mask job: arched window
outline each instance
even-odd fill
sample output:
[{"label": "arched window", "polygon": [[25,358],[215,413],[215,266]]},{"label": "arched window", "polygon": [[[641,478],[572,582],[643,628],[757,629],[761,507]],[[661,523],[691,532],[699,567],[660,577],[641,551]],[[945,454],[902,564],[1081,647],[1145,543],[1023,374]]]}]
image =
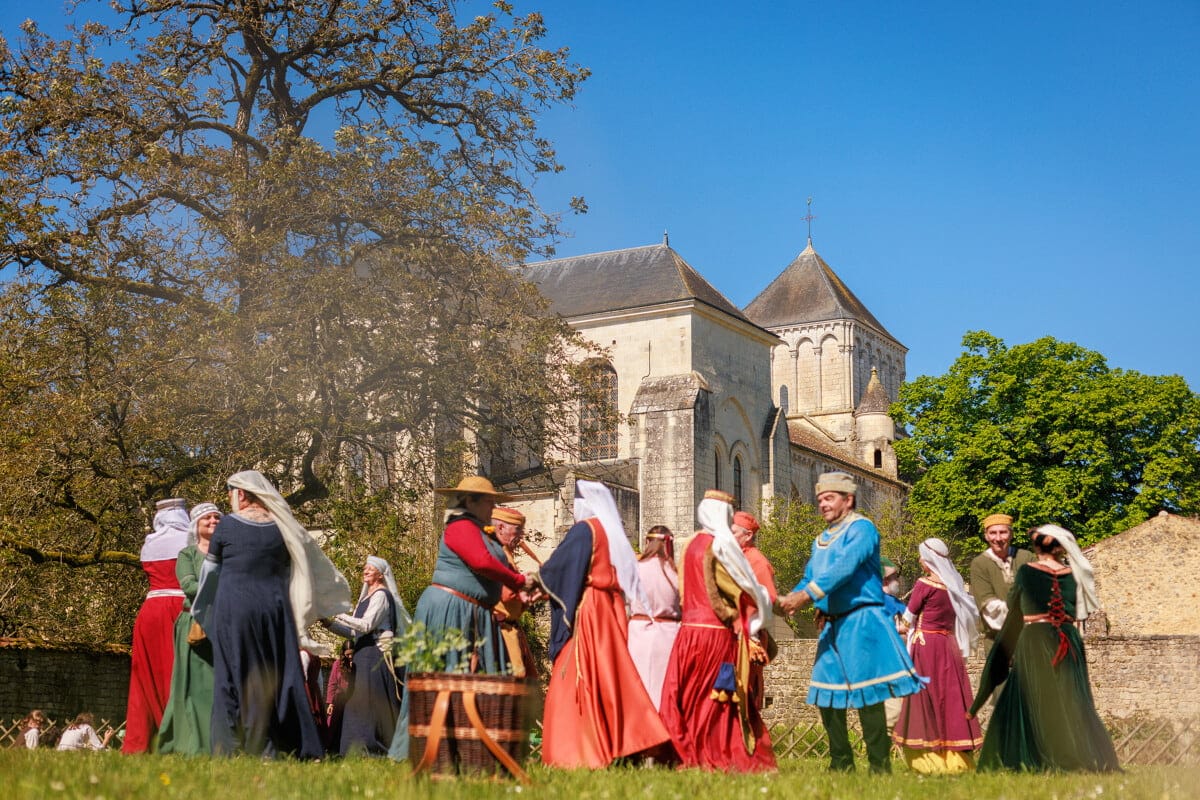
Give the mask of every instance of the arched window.
[{"label": "arched window", "polygon": [[733,493],[736,508],[741,509],[743,506],[743,481],[742,464],[740,456],[735,456],[732,463],[733,479]]},{"label": "arched window", "polygon": [[874,467],[877,469],[881,469],[883,465],[882,452],[880,449],[874,449]]},{"label": "arched window", "polygon": [[591,397],[582,403],[580,412],[581,460],[588,461],[617,458],[617,388],[617,373],[610,363],[598,361],[588,367],[585,379]]},{"label": "arched window", "polygon": [[721,459],[719,450],[714,449],[714,469],[713,488],[719,490],[721,489]]}]

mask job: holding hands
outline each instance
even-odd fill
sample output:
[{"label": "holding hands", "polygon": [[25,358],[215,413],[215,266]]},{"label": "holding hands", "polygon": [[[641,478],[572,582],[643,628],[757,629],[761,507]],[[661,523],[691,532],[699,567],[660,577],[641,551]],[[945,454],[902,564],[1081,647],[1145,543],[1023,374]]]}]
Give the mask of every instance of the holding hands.
[{"label": "holding hands", "polygon": [[792,615],[806,607],[812,603],[812,597],[805,591],[794,591],[779,599],[779,604],[785,614]]}]

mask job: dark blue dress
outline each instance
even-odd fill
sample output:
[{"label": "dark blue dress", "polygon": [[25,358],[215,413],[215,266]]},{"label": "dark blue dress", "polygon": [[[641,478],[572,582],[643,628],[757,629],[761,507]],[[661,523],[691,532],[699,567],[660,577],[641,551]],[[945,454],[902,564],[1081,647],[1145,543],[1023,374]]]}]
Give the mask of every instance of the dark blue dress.
[{"label": "dark blue dress", "polygon": [[214,692],[211,738],[214,754],[246,753],[256,755],[288,754],[303,758],[318,758],[324,753],[306,696],[297,633],[288,595],[291,558],[276,523],[259,523],[231,514],[220,519],[209,546],[209,557],[220,563],[220,576],[208,621],[208,634],[214,649]]},{"label": "dark blue dress", "polygon": [[[401,706],[396,679],[378,646],[379,636],[385,632],[394,633],[395,602],[388,590],[380,590],[387,601],[387,612],[384,619],[374,631],[357,637],[353,644],[353,668],[348,697],[345,707],[340,738],[340,751],[343,756],[360,751],[375,755],[386,755],[392,742]],[[372,596],[364,597],[355,609],[354,616],[363,617]]]}]

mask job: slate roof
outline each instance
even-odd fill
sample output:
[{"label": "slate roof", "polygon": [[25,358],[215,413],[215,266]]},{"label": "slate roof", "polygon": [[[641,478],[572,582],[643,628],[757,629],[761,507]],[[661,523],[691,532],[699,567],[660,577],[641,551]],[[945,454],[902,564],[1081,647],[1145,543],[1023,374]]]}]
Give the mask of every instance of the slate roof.
[{"label": "slate roof", "polygon": [[866,307],[842,281],[832,269],[815,251],[810,242],[803,252],[794,259],[775,280],[745,307],[745,314],[750,320],[766,329],[839,319],[853,319],[873,329],[899,344]]},{"label": "slate roof", "polygon": [[526,264],[518,268],[523,277],[536,285],[551,304],[551,310],[566,318],[604,312],[646,307],[689,299],[695,299],[745,322],[752,322],[748,317],[705,279],[667,244],[658,244]]}]

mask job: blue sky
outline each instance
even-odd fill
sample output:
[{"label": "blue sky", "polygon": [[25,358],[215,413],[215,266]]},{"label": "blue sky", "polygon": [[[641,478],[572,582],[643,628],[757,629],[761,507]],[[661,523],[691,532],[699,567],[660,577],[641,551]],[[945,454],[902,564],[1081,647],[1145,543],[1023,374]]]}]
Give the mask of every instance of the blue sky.
[{"label": "blue sky", "polygon": [[[984,328],[1012,345],[1049,335],[1100,351],[1112,366],[1153,374],[1179,374],[1200,390],[1200,338],[1195,309],[1200,295],[1200,1],[1099,2],[769,2],[516,0],[517,11],[542,10],[554,45],[570,46],[574,60],[593,70],[572,107],[545,114],[544,133],[555,142],[567,171],[537,184],[544,205],[564,211],[570,195],[584,195],[591,211],[563,219],[573,236],[557,245],[561,256],[658,243],[667,229],[673,247],[734,302],[744,307],[806,246],[805,200],[812,197],[814,247],[908,349],[908,375],[941,374],[960,353],[963,332]],[[59,4],[0,0],[0,29],[10,36],[20,17],[60,20]]]},{"label": "blue sky", "polygon": [[546,203],[561,207],[570,194],[584,194],[591,212],[564,220],[576,235],[558,246],[560,256],[656,243],[667,229],[673,247],[739,306],[748,303],[805,247],[805,199],[812,197],[814,247],[909,351],[908,375],[941,374],[960,353],[963,332],[984,328],[1012,345],[1049,335],[1099,351],[1116,367],[1152,374],[1181,374],[1199,391],[1200,209],[1200,2],[766,2],[750,3],[624,2],[543,4],[551,36],[594,72],[571,109],[547,115],[545,126],[568,170],[541,186]]}]

